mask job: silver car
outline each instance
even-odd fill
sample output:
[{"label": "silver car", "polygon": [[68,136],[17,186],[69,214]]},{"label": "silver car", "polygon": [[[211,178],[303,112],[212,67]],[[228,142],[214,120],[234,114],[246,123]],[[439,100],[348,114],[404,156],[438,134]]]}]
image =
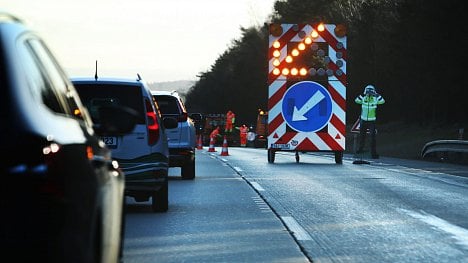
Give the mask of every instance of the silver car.
[{"label": "silver car", "polygon": [[139,76],[135,79],[113,78],[72,78],[71,80],[95,122],[100,123],[96,116],[96,108],[102,105],[110,105],[116,107],[129,107],[136,111],[139,117],[136,127],[131,133],[118,136],[102,136],[102,139],[112,151],[114,158],[118,160],[125,174],[125,194],[132,197],[138,202],[148,201],[152,197],[152,208],[154,212],[166,212],[168,208],[168,183],[169,151],[165,128],[173,128],[177,126],[177,121],[173,118],[167,118],[163,121],[148,87]]},{"label": "silver car", "polygon": [[181,175],[183,179],[195,179],[195,162],[196,140],[196,131],[194,123],[189,116],[182,99],[177,92],[161,91],[152,90],[151,92],[157,103],[163,117],[172,117],[178,119],[178,124],[176,128],[166,129],[169,145],[169,163],[170,167],[181,167]]}]

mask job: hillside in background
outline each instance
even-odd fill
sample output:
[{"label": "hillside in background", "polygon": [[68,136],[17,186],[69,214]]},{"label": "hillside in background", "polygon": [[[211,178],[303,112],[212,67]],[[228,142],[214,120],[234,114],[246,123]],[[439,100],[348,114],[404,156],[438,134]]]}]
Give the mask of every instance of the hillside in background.
[{"label": "hillside in background", "polygon": [[160,82],[148,83],[149,88],[152,90],[177,91],[181,96],[185,97],[185,95],[192,86],[194,85],[195,81],[185,80],[179,80],[181,81]]}]

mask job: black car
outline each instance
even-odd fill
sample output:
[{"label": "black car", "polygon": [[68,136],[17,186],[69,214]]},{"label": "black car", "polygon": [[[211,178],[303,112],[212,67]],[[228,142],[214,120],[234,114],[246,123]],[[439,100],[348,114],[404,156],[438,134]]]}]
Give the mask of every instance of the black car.
[{"label": "black car", "polygon": [[124,175],[105,144],[100,140],[100,136],[119,134],[128,132],[136,125],[131,110],[106,107],[99,108],[102,124],[98,127],[94,125],[67,76],[41,38],[17,18],[9,14],[0,12],[0,111],[2,123],[0,127],[0,148],[3,158],[1,164],[0,215],[0,247],[2,257],[17,262],[118,262],[122,260],[124,224]]}]

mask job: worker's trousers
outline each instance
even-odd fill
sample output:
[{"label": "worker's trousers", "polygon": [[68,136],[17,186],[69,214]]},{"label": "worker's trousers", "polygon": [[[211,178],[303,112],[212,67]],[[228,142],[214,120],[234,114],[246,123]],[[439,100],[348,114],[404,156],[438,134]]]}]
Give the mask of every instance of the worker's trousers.
[{"label": "worker's trousers", "polygon": [[371,140],[370,147],[371,145],[371,154],[373,155],[377,155],[376,146],[376,122],[374,121],[368,121],[360,120],[359,146],[358,151],[359,152],[363,152],[365,144],[366,136],[367,132],[371,133],[370,134]]}]

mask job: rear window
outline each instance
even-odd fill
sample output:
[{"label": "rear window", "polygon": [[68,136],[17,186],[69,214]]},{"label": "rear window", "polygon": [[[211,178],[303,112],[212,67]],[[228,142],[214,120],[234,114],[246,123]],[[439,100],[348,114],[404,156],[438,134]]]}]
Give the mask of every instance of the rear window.
[{"label": "rear window", "polygon": [[173,97],[174,96],[158,95],[153,96],[158,104],[161,114],[180,114],[180,111],[178,103],[177,98]]},{"label": "rear window", "polygon": [[145,124],[145,111],[143,107],[143,100],[141,91],[141,87],[137,86],[127,85],[101,84],[85,84],[73,83],[84,105],[88,110],[94,122],[99,124],[98,113],[99,106],[112,106],[121,107],[123,106],[131,108],[135,110],[139,113],[138,124]]}]

